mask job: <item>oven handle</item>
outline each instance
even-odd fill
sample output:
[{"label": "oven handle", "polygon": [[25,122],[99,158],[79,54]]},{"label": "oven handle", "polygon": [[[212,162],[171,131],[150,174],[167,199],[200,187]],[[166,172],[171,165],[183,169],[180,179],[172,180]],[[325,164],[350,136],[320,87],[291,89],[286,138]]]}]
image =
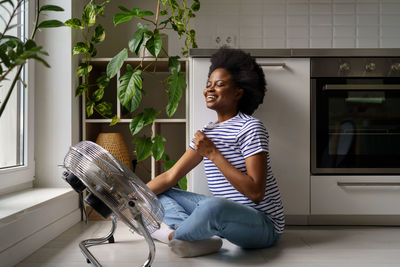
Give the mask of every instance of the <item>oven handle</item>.
[{"label": "oven handle", "polygon": [[257,63],[262,67],[273,67],[282,68],[286,68],[286,64],[284,63]]},{"label": "oven handle", "polygon": [[400,186],[400,182],[337,182],[337,185],[341,187],[354,186]]},{"label": "oven handle", "polygon": [[400,90],[400,84],[326,84],[323,86],[323,90]]}]

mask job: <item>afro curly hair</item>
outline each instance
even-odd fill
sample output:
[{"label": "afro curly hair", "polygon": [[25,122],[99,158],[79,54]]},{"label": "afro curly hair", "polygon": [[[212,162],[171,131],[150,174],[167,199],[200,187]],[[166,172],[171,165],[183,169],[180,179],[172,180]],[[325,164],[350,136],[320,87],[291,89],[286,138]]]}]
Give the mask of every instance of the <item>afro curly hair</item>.
[{"label": "afro curly hair", "polygon": [[223,47],[211,56],[211,64],[208,75],[208,78],[215,69],[222,68],[229,72],[235,85],[239,88],[243,89],[243,94],[238,104],[239,111],[248,115],[252,115],[253,113],[263,101],[266,90],[266,84],[264,72],[260,66],[251,55],[239,49],[232,49]]}]

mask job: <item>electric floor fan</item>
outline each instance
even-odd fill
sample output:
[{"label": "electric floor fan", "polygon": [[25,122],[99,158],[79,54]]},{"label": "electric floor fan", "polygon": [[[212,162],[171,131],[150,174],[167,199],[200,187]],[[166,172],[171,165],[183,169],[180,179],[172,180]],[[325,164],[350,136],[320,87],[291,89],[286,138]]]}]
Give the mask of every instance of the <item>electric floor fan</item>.
[{"label": "electric floor fan", "polygon": [[106,242],[114,243],[114,239],[113,235],[117,224],[117,218],[126,224],[131,230],[136,232],[144,237],[149,247],[149,255],[143,266],[150,266],[154,260],[155,252],[155,247],[154,242],[150,234],[159,228],[164,215],[164,210],[161,204],[157,198],[150,190],[134,173],[99,145],[89,141],[83,141],[71,147],[65,157],[64,162],[65,171],[63,177],[80,195],[86,188],[89,193],[84,201],[105,218],[112,217],[112,226],[109,234],[105,237],[85,240],[78,245],[86,258],[87,262],[95,266],[101,266],[94,256],[89,252],[88,247]]}]

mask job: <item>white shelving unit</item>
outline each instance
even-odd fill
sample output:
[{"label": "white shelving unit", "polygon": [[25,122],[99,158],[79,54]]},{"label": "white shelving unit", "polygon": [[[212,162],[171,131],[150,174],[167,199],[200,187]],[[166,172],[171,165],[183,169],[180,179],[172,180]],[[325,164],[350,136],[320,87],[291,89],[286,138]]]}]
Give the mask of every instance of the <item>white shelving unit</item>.
[{"label": "white shelving unit", "polygon": [[[109,85],[106,89],[103,99],[113,104],[113,112],[118,115],[120,119],[117,125],[109,126],[111,119],[106,119],[94,114],[89,118],[86,115],[86,99],[82,98],[82,139],[85,140],[95,141],[97,136],[101,132],[122,132],[129,149],[131,158],[134,150],[132,141],[133,137],[130,133],[129,128],[129,124],[133,115],[140,113],[145,107],[152,107],[161,111],[157,118],[150,127],[146,126],[144,130],[145,134],[154,136],[160,133],[164,136],[164,133],[168,136],[165,145],[167,154],[173,159],[178,159],[185,150],[188,144],[188,117],[189,81],[189,63],[188,59],[181,59],[181,71],[186,73],[186,82],[188,86],[184,92],[178,109],[172,118],[168,118],[164,110],[168,100],[164,87],[161,82],[169,75],[168,66],[168,58],[143,58],[143,65],[155,63],[155,72],[152,65],[143,76],[143,88],[146,92],[138,109],[131,114],[121,106],[120,102],[117,95],[117,90],[119,83],[120,72],[111,80]],[[136,172],[145,182],[155,177],[159,172],[160,165],[152,158],[146,160],[141,164],[142,170],[138,169]],[[107,65],[111,58],[95,58],[90,61],[93,67],[90,77],[92,83],[103,73],[105,73]],[[138,65],[142,60],[141,58],[128,58],[123,64],[130,64],[134,67]],[[123,65],[121,73],[126,69]],[[185,141],[182,144],[182,137]]]}]

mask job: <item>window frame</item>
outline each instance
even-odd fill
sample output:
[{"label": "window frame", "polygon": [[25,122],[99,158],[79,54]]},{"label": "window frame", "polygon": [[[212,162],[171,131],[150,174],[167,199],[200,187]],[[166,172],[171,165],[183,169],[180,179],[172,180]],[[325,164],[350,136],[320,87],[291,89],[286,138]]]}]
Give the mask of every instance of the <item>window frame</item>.
[{"label": "window frame", "polygon": [[[35,77],[34,64],[33,60],[30,60],[25,64],[23,73],[25,82],[28,86],[24,90],[25,97],[23,106],[24,118],[23,124],[24,126],[24,138],[23,142],[24,152],[23,154],[24,162],[23,166],[18,166],[0,169],[0,195],[3,194],[21,190],[32,187],[35,175],[34,146],[34,126],[35,122],[34,103],[34,93]],[[24,5],[26,11],[24,17],[26,23],[28,27],[25,27],[25,36],[29,36],[33,29],[33,25],[29,21],[35,17],[35,5],[34,1],[27,1],[25,0]]]}]

